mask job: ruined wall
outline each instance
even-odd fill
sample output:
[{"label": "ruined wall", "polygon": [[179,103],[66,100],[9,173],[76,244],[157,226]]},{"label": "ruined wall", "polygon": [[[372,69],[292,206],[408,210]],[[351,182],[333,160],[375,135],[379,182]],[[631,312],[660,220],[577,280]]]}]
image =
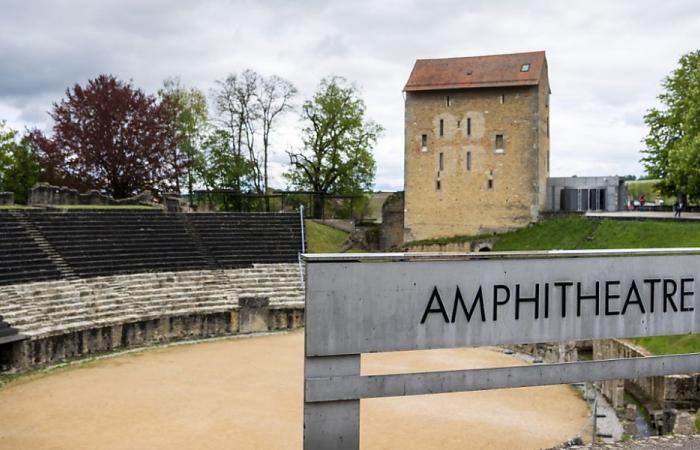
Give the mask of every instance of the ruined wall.
[{"label": "ruined wall", "polygon": [[71,359],[107,352],[123,350],[183,340],[189,340],[259,332],[280,331],[304,327],[304,307],[276,308],[272,309],[265,305],[257,308],[243,308],[226,312],[176,315],[93,328],[46,336],[37,337],[0,347],[0,370],[11,370],[17,372],[58,363]]},{"label": "ruined wall", "polygon": [[[634,378],[623,380],[610,380],[602,383],[602,390],[604,394],[611,402],[616,409],[624,406],[624,392],[627,391],[631,393],[641,401],[665,409],[673,408],[692,409],[700,407],[700,373],[696,374],[690,374],[650,377]],[[593,359],[599,359],[628,358],[650,356],[649,352],[627,341],[613,339],[611,340],[599,340],[593,341]]]},{"label": "ruined wall", "polygon": [[[517,87],[453,90],[406,93],[405,110],[405,199],[404,238],[406,242],[416,240],[457,235],[471,235],[506,231],[537,220],[540,206],[545,204],[549,141],[546,134],[549,108],[545,107],[547,82],[540,87]],[[502,153],[496,147],[496,135],[502,135],[504,144]],[[427,136],[427,147],[422,147],[423,135]],[[442,168],[439,160],[442,152]]]},{"label": "ruined wall", "polygon": [[14,204],[14,193],[10,192],[0,192],[0,205],[10,205]]},{"label": "ruined wall", "polygon": [[413,245],[407,247],[407,251],[414,252],[485,252],[492,252],[497,238],[491,239],[482,239],[459,242],[453,242],[441,244],[429,244]]},{"label": "ruined wall", "polygon": [[115,200],[109,195],[103,194],[96,190],[91,190],[84,193],[80,193],[75,189],[62,186],[54,186],[44,182],[40,182],[33,186],[30,191],[28,204],[32,206],[65,205],[150,205],[153,201],[153,197],[151,193],[147,191],[129,198]]},{"label": "ruined wall", "polygon": [[404,197],[403,192],[396,192],[387,198],[382,206],[382,221],[380,231],[380,250],[384,251],[395,250],[401,247],[403,243],[404,217]]}]

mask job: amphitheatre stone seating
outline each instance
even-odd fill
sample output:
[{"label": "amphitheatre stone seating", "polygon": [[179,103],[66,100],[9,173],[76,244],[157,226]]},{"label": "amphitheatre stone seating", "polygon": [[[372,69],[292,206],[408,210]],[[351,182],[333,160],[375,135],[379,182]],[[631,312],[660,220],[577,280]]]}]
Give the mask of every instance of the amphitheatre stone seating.
[{"label": "amphitheatre stone seating", "polygon": [[23,224],[21,218],[12,211],[0,211],[0,285],[13,283],[35,281],[60,278],[61,274],[56,266],[51,260],[45,250],[38,245]]},{"label": "amphitheatre stone seating", "polygon": [[301,250],[301,226],[298,214],[236,213],[194,213],[187,216],[205,248],[214,258],[218,266],[226,268],[248,266],[255,262],[279,263],[297,261],[298,254]]},{"label": "amphitheatre stone seating", "polygon": [[22,370],[88,354],[181,339],[201,338],[259,331],[282,330],[302,326],[304,314],[304,287],[297,256],[301,248],[301,226],[297,214],[197,214],[167,213],[160,210],[21,210],[10,213],[0,212],[0,312],[5,335],[18,335],[0,343],[0,370]]},{"label": "amphitheatre stone seating", "polygon": [[0,287],[1,309],[4,320],[30,337],[46,336],[114,325],[136,320],[140,321],[182,315],[227,312],[238,307],[239,297],[260,297],[269,298],[271,308],[303,307],[304,295],[298,268],[295,264],[277,264],[273,265],[258,265],[243,269],[165,272],[107,276],[82,279],[18,284]]},{"label": "amphitheatre stone seating", "polygon": [[166,214],[158,210],[69,210],[61,212],[34,211],[26,213],[28,217],[51,245],[78,276],[91,276],[150,271],[203,269],[209,267],[206,258],[187,231],[180,214]]}]

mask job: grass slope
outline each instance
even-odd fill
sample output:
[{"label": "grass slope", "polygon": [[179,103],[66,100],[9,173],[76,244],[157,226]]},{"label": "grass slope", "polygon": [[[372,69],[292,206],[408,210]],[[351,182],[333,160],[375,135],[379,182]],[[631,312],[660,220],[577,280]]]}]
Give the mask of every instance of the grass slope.
[{"label": "grass slope", "polygon": [[307,242],[307,251],[310,253],[339,253],[347,250],[349,242],[349,234],[345,232],[329,226],[310,220],[305,220],[305,231]]},{"label": "grass slope", "polygon": [[499,236],[495,249],[501,251],[548,250],[556,249],[573,250],[577,249],[636,248],[700,247],[700,223],[667,221],[633,221],[599,220],[576,216],[572,216],[540,222],[523,229]]},{"label": "grass slope", "polygon": [[[575,216],[541,222],[517,231],[500,236],[496,244],[496,250],[507,251],[546,250],[561,249],[565,250],[586,249],[629,248],[700,247],[700,223],[665,221],[631,221],[597,220]],[[700,352],[700,334],[693,335],[638,338],[634,342],[655,354],[670,354],[694,352]]]}]

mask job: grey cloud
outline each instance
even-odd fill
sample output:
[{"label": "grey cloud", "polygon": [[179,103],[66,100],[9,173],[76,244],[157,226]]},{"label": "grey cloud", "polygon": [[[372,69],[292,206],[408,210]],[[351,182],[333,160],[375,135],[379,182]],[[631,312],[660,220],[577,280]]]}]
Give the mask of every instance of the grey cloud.
[{"label": "grey cloud", "polygon": [[[377,147],[378,172],[377,188],[401,189],[403,165],[403,103],[401,91],[415,59],[535,50],[547,50],[552,84],[552,174],[565,176],[573,170],[618,173],[640,173],[639,150],[645,130],[641,119],[646,109],[655,105],[661,81],[673,68],[680,54],[695,49],[700,41],[700,16],[695,0],[659,3],[651,0],[610,2],[592,1],[584,4],[544,1],[439,1],[429,4],[420,1],[344,2],[272,0],[268,1],[184,0],[31,1],[5,0],[0,17],[0,111],[17,112],[10,122],[42,126],[49,120],[45,113],[72,83],[82,83],[100,73],[112,73],[152,93],[167,76],[180,75],[183,82],[208,92],[214,80],[248,67],[266,74],[275,73],[291,80],[300,90],[299,103],[312,95],[321,77],[333,74],[343,75],[361,86],[370,116],[387,128]],[[286,163],[285,149],[299,146],[298,124],[290,118],[275,138],[276,178]]]}]

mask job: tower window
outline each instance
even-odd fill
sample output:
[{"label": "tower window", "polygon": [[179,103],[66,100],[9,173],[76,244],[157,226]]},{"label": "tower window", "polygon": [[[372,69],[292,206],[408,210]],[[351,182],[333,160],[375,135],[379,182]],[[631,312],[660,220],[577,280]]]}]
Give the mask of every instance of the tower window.
[{"label": "tower window", "polygon": [[495,137],[495,148],[496,152],[501,151],[500,153],[502,153],[504,149],[504,138],[502,134],[497,134]]},{"label": "tower window", "polygon": [[470,136],[471,134],[471,118],[467,118],[467,135]]},{"label": "tower window", "polygon": [[471,169],[471,158],[472,154],[471,151],[467,151],[466,154],[466,168],[469,172]]},{"label": "tower window", "polygon": [[439,134],[441,137],[444,136],[444,120],[442,119],[440,119],[439,126]]},{"label": "tower window", "polygon": [[489,190],[493,190],[493,179],[489,178],[487,181],[487,189]]},{"label": "tower window", "polygon": [[461,122],[459,119],[457,122],[457,128],[460,128]]},{"label": "tower window", "polygon": [[444,153],[440,152],[439,155],[439,169],[440,171],[444,170]]},{"label": "tower window", "polygon": [[436,190],[439,191],[441,190],[441,180],[437,179],[436,182]]},{"label": "tower window", "polygon": [[422,134],[421,137],[421,151],[426,152],[428,149],[428,138],[427,134]]},{"label": "tower window", "polygon": [[451,106],[451,101],[450,96],[446,96],[446,106],[449,107]]},{"label": "tower window", "polygon": [[506,95],[502,94],[500,96],[500,103],[503,104],[505,103],[505,96]]}]

